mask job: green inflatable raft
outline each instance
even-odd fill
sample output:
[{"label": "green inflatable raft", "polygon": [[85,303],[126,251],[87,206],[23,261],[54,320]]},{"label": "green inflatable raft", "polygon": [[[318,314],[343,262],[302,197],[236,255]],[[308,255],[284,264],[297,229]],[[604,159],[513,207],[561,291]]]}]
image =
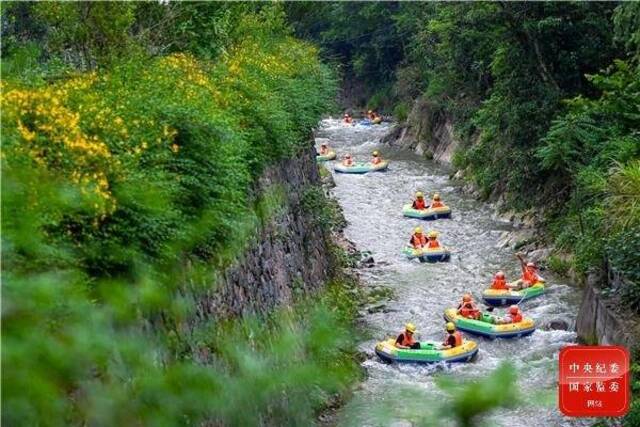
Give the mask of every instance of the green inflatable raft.
[{"label": "green inflatable raft", "polygon": [[316,156],[316,160],[319,162],[323,162],[332,160],[336,159],[336,152],[334,151],[330,151],[325,155],[318,155]]},{"label": "green inflatable raft", "polygon": [[482,295],[484,302],[493,306],[501,306],[515,304],[543,295],[545,290],[544,282],[538,282],[531,286],[520,290],[498,290],[489,288],[485,290]]},{"label": "green inflatable raft", "polygon": [[390,339],[377,344],[375,350],[376,354],[385,362],[390,362],[419,363],[426,364],[444,362],[450,363],[457,362],[469,362],[475,357],[478,351],[478,346],[474,341],[464,340],[462,345],[449,349],[440,349],[440,344],[432,342],[420,342],[421,349],[400,349],[395,346],[395,339]]},{"label": "green inflatable raft", "polygon": [[346,166],[341,163],[335,165],[334,170],[339,173],[352,174],[364,174],[370,172],[381,171],[385,171],[388,167],[389,161],[383,161],[375,166],[373,163],[364,163],[362,162],[356,163],[352,166]]},{"label": "green inflatable raft", "polygon": [[521,322],[506,324],[494,324],[496,316],[485,313],[482,314],[482,318],[478,320],[466,318],[458,314],[455,308],[445,309],[444,318],[448,321],[454,323],[459,330],[478,335],[493,339],[496,338],[518,338],[532,334],[535,330],[535,324],[533,320],[529,318],[524,318]]},{"label": "green inflatable raft", "polygon": [[447,206],[436,208],[418,209],[414,209],[411,204],[405,204],[403,208],[402,212],[405,217],[428,220],[433,220],[443,218],[451,218],[451,209]]}]

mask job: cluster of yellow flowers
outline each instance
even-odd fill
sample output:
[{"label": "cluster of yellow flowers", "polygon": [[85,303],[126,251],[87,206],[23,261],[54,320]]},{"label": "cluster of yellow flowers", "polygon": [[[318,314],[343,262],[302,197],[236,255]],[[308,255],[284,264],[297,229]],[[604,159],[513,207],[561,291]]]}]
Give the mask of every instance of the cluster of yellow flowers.
[{"label": "cluster of yellow flowers", "polygon": [[62,84],[33,89],[7,88],[3,85],[0,94],[0,105],[3,111],[3,127],[11,133],[11,129],[15,129],[16,141],[5,146],[8,151],[14,150],[16,154],[27,154],[40,166],[54,166],[67,172],[72,181],[81,185],[81,190],[86,194],[92,191],[104,201],[100,208],[104,212],[113,210],[115,203],[110,193],[107,177],[111,155],[108,146],[95,135],[89,135],[82,130],[80,124],[80,114],[67,107],[66,103],[70,90],[89,88],[95,76],[89,74],[84,77],[70,80]]}]

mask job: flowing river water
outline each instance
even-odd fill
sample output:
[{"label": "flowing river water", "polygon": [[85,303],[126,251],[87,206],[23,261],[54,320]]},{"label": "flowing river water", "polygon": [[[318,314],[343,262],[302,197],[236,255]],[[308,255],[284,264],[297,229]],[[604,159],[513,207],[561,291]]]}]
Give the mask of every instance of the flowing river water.
[{"label": "flowing river water", "polygon": [[[549,286],[544,296],[521,304],[525,315],[534,319],[539,328],[526,338],[492,340],[464,335],[477,341],[481,350],[473,363],[435,366],[408,364],[384,364],[372,351],[377,341],[397,335],[409,320],[417,325],[419,340],[442,340],[444,336],[443,310],[456,305],[463,293],[470,292],[479,300],[483,289],[490,283],[493,273],[502,268],[511,281],[519,276],[519,265],[511,249],[500,247],[499,238],[511,229],[510,223],[496,218],[490,205],[476,201],[451,182],[446,168],[406,150],[393,149],[378,142],[389,126],[345,126],[338,120],[328,119],[323,121],[317,134],[317,143],[328,141],[339,155],[351,152],[357,160],[368,160],[373,149],[379,149],[390,162],[389,171],[362,175],[334,174],[336,186],[333,191],[349,222],[345,235],[361,249],[371,251],[375,262],[374,267],[362,270],[362,277],[368,287],[391,288],[393,295],[384,308],[368,311],[364,318],[370,337],[357,346],[369,356],[364,363],[366,378],[339,415],[339,425],[410,425],[410,421],[422,418],[418,414],[433,414],[433,408],[442,405],[444,393],[435,384],[436,373],[443,373],[464,379],[479,378],[498,367],[502,361],[511,361],[518,371],[518,388],[525,403],[514,408],[499,410],[483,421],[488,425],[505,426],[591,426],[591,421],[566,418],[557,410],[556,391],[558,353],[562,347],[575,342],[574,323],[580,299],[579,290],[547,271],[543,272]],[[455,249],[450,263],[429,264],[405,259],[400,251],[407,243],[413,228],[418,225],[439,231],[441,243]],[[400,209],[408,202],[417,189],[431,196],[436,190],[453,210],[452,220],[422,221],[403,217]],[[559,318],[568,323],[569,330],[550,330],[544,325]],[[392,408],[393,416],[385,419],[386,408]],[[431,425],[453,425],[432,421]]]}]

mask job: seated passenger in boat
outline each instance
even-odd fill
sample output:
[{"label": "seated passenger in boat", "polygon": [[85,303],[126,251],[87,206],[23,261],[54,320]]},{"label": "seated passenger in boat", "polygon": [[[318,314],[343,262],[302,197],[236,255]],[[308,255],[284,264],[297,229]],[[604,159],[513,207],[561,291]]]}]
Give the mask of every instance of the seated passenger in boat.
[{"label": "seated passenger in boat", "polygon": [[405,349],[420,349],[420,343],[414,340],[414,335],[417,329],[413,323],[407,323],[405,326],[405,331],[398,336],[394,345],[398,348]]},{"label": "seated passenger in boat", "polygon": [[354,164],[351,154],[347,153],[343,158],[342,163],[342,165],[349,167],[353,166]]},{"label": "seated passenger in boat", "polygon": [[461,332],[457,331],[455,325],[451,322],[446,323],[446,329],[447,333],[444,341],[442,345],[442,349],[447,349],[457,347],[463,345],[463,338]]},{"label": "seated passenger in boat", "polygon": [[440,195],[437,193],[435,193],[431,204],[431,208],[437,208],[446,206],[442,203]]},{"label": "seated passenger in boat", "polygon": [[347,124],[351,124],[353,121],[352,117],[347,113],[344,113],[343,120],[343,122]]},{"label": "seated passenger in boat", "polygon": [[382,161],[379,151],[375,150],[372,154],[372,158],[371,163],[375,165],[377,165],[381,163]]},{"label": "seated passenger in boat", "polygon": [[424,195],[422,192],[418,191],[415,195],[415,200],[413,201],[412,208],[418,210],[423,210],[428,208],[429,207],[426,203],[425,198],[424,200]]},{"label": "seated passenger in boat", "polygon": [[325,156],[323,155],[328,155],[330,152],[330,150],[327,144],[326,143],[322,143],[320,147],[319,154]]},{"label": "seated passenger in boat", "polygon": [[458,314],[466,318],[479,320],[481,317],[481,313],[479,309],[476,305],[471,295],[469,294],[464,294],[461,302],[458,307]]},{"label": "seated passenger in boat", "polygon": [[522,275],[520,279],[515,282],[512,287],[516,289],[522,289],[527,288],[539,282],[544,280],[539,276],[537,267],[535,263],[531,262],[525,262],[523,255],[519,253],[515,255],[519,260],[521,264]]},{"label": "seated passenger in boat", "polygon": [[421,249],[426,245],[428,241],[426,237],[423,233],[423,231],[421,227],[416,227],[412,236],[409,243],[415,249]]},{"label": "seated passenger in boat", "polygon": [[437,239],[438,233],[433,230],[429,232],[427,236],[428,238],[427,246],[429,249],[433,249],[440,248],[440,244],[438,240]]},{"label": "seated passenger in boat", "polygon": [[507,286],[506,278],[504,272],[500,271],[498,271],[495,275],[493,281],[491,285],[491,289],[500,290],[508,290],[510,289],[508,285]]},{"label": "seated passenger in boat", "polygon": [[498,324],[503,324],[518,323],[522,321],[523,317],[522,313],[517,305],[510,305],[507,316],[503,318],[499,318],[494,321]]}]

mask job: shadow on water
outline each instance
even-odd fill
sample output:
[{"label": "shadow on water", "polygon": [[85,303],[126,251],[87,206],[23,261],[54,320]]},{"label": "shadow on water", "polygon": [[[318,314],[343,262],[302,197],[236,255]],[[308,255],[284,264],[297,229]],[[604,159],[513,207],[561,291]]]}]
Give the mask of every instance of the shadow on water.
[{"label": "shadow on water", "polygon": [[[401,407],[406,395],[398,391],[409,386],[438,392],[433,379],[433,372],[449,371],[462,378],[476,378],[494,369],[504,360],[510,360],[519,371],[518,386],[525,398],[547,391],[550,397],[546,405],[524,405],[514,409],[499,411],[487,421],[496,425],[513,426],[559,426],[590,425],[589,421],[564,418],[556,407],[555,396],[558,351],[565,345],[575,342],[575,332],[538,329],[532,336],[515,340],[489,340],[475,337],[481,350],[475,363],[446,366],[390,365],[382,363],[372,351],[377,340],[397,335],[407,321],[416,323],[421,339],[441,339],[444,335],[443,310],[456,304],[464,292],[472,292],[477,300],[495,272],[502,268],[512,280],[519,274],[519,266],[511,250],[498,245],[499,238],[511,225],[494,218],[492,208],[465,195],[449,179],[449,169],[410,152],[379,145],[378,140],[388,130],[388,126],[345,126],[338,120],[324,120],[318,132],[317,143],[328,141],[340,156],[349,151],[357,160],[367,160],[374,149],[378,148],[390,163],[388,172],[359,175],[334,174],[336,185],[334,192],[349,223],[345,234],[362,250],[371,250],[377,265],[361,273],[368,285],[390,287],[395,292],[386,309],[367,314],[364,321],[375,339],[360,343],[359,348],[370,356],[363,364],[367,371],[367,378],[353,398],[342,411],[341,423],[345,425],[381,425],[375,415],[377,407],[390,402],[396,407]],[[543,272],[551,287],[545,297],[522,304],[525,313],[542,326],[553,319],[563,319],[573,326],[580,298],[579,291],[564,280]],[[418,225],[439,231],[442,244],[455,249],[450,263],[423,264],[405,259],[400,251],[410,238],[411,230]],[[453,210],[453,219],[426,222],[402,217],[401,209],[418,189],[431,196],[436,190]]]}]

